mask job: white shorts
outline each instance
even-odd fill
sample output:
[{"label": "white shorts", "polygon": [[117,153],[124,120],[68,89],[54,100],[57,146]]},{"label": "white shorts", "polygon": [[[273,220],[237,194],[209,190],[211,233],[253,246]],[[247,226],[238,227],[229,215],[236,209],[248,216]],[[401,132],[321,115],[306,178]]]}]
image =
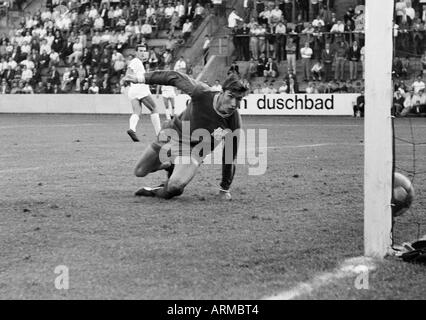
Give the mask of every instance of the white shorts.
[{"label": "white shorts", "polygon": [[173,92],[169,92],[165,91],[167,92],[163,92],[162,95],[164,98],[175,98],[176,96],[177,95]]},{"label": "white shorts", "polygon": [[129,89],[128,92],[128,97],[130,100],[137,99],[141,99],[151,95],[149,85],[143,84],[132,84]]}]

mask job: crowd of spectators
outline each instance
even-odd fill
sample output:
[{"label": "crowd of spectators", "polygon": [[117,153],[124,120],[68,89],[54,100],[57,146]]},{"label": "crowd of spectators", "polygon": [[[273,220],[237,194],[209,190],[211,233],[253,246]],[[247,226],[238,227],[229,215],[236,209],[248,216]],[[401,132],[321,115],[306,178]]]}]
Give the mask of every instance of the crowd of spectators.
[{"label": "crowd of spectators", "polygon": [[[248,6],[240,17],[234,10],[229,14],[228,27],[232,29],[232,39],[235,50],[235,60],[249,61],[248,78],[258,77],[265,78],[265,84],[275,80],[275,90],[279,90],[278,79],[288,79],[290,74],[296,79],[296,73],[300,78],[300,89],[304,91],[325,92],[332,91],[343,92],[355,90],[360,93],[363,89],[365,50],[365,37],[364,33],[365,15],[364,1],[358,1],[357,7],[349,7],[342,17],[336,17],[334,1],[329,1],[330,7],[326,5],[327,1],[311,1],[311,7],[307,1],[295,1],[296,7],[293,12],[292,1],[271,2],[273,1],[257,2],[255,7]],[[400,47],[423,54],[422,60],[423,68],[426,68],[425,36],[426,4],[421,1],[401,0],[396,3],[396,16],[400,15],[395,24],[396,47]],[[400,62],[396,59],[396,67],[405,71]],[[269,85],[265,86],[264,91],[268,91]],[[407,78],[413,74],[406,74]],[[299,66],[299,74],[296,67]]]},{"label": "crowd of spectators", "polygon": [[[245,10],[244,17],[238,16],[235,12],[231,12],[228,27],[232,28],[232,36],[236,60],[242,60],[249,61],[249,77],[263,77],[267,79],[287,78],[296,78],[298,64],[303,71],[303,87],[307,86],[308,92],[313,87],[313,91],[327,91],[344,92],[356,86],[351,83],[362,79],[364,55],[364,5],[361,4],[355,8],[349,8],[342,18],[337,18],[334,8],[334,1],[329,1],[330,7],[327,7],[327,1],[312,1],[311,6],[308,1],[296,1],[296,11],[292,7],[292,1],[284,1],[277,3],[269,1],[264,1],[261,6],[259,2],[253,10]],[[310,83],[311,81],[320,82],[320,84]],[[280,70],[285,70],[284,74],[280,74]],[[281,86],[274,88],[278,91]],[[292,14],[296,12],[294,20]]]},{"label": "crowd of spectators", "polygon": [[[34,14],[28,14],[19,22],[19,28],[11,30],[9,34],[0,34],[0,73],[1,93],[67,93],[71,92],[90,93],[119,93],[123,91],[120,85],[120,80],[132,55],[124,54],[127,48],[131,48],[138,44],[144,44],[146,48],[144,63],[148,71],[160,68],[173,68],[172,64],[177,46],[187,40],[206,15],[203,0],[189,2],[186,9],[179,0],[163,1],[158,2],[141,0],[137,1],[73,0],[66,2],[55,0],[47,0],[45,7]],[[169,36],[162,46],[148,47],[148,39],[155,38],[160,31]]]},{"label": "crowd of spectators", "polygon": [[[150,0],[72,0],[66,3],[59,0],[47,0],[45,8],[32,15],[27,14],[13,34],[0,34],[0,81],[2,85],[1,93],[53,92],[112,93],[121,93],[120,80],[126,68],[128,57],[123,55],[125,50],[139,43],[146,44],[145,64],[147,69],[166,68],[188,72],[190,68],[184,59],[180,59],[172,66],[176,46],[187,41],[209,11],[221,17],[228,17],[228,26],[232,31],[236,60],[249,60],[248,77],[262,77],[262,91],[345,92],[362,91],[364,66],[364,1],[358,1],[358,6],[348,9],[342,17],[337,17],[335,11],[335,1],[307,0],[258,1],[252,0],[242,0],[243,11],[240,17],[235,9],[226,14],[225,0],[191,0],[185,8],[183,1],[177,0],[155,2]],[[421,64],[426,71],[426,57],[424,35],[426,16],[426,3],[422,0],[396,0],[395,27],[396,49],[413,50],[418,54],[422,53]],[[395,59],[393,73],[398,80],[410,78],[409,54]],[[148,47],[149,38],[155,38],[161,30],[166,30],[169,36],[164,47]],[[204,60],[206,64],[208,49],[207,44]],[[235,63],[229,72],[240,72],[235,70]],[[303,71],[296,74],[297,67]]]},{"label": "crowd of spectators", "polygon": [[422,114],[426,113],[426,86],[423,80],[423,76],[419,74],[413,83],[407,85],[406,81],[396,79],[394,82],[394,88],[393,105],[392,114],[396,116],[405,116],[409,114]]}]

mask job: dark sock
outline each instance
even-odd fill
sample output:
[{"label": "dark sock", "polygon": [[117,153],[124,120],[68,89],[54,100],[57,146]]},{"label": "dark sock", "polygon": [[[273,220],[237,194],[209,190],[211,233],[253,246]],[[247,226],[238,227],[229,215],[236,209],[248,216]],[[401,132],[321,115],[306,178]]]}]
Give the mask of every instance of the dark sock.
[{"label": "dark sock", "polygon": [[166,199],[170,199],[176,196],[180,196],[183,192],[183,189],[169,188],[167,183],[166,182],[165,186],[157,190],[153,191],[156,197]]},{"label": "dark sock", "polygon": [[170,165],[171,166],[165,169],[167,173],[167,178],[169,179],[173,173],[173,171],[175,166],[173,163]]}]

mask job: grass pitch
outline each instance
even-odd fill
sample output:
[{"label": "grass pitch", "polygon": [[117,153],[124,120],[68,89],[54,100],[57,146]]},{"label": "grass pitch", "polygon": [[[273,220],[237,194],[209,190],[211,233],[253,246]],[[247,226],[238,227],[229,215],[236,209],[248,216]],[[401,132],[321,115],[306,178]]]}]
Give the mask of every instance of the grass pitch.
[{"label": "grass pitch", "polygon": [[[139,126],[140,143],[132,143],[127,135],[128,116],[90,115],[1,115],[0,122],[0,299],[260,299],[307,282],[318,273],[332,271],[343,259],[363,255],[363,123],[361,119],[348,118],[278,117],[243,117],[245,128],[268,128],[268,166],[266,174],[259,176],[247,176],[248,166],[239,165],[232,188],[233,202],[221,203],[216,197],[221,176],[221,165],[203,165],[182,196],[170,201],[147,198],[135,198],[132,193],[141,186],[158,184],[164,177],[164,171],[140,179],[133,176],[133,169],[143,150],[154,138],[152,126],[145,116]],[[424,267],[404,263],[395,258],[388,258],[369,277],[369,290],[357,290],[352,279],[332,283],[299,299],[424,299],[426,274]],[[69,267],[70,290],[57,290],[54,285],[58,264]],[[419,133],[426,137],[426,128],[423,119],[413,119]],[[424,159],[424,148],[420,148],[416,156]],[[423,180],[417,180],[416,190],[423,188]],[[413,240],[410,233],[405,241]]]}]

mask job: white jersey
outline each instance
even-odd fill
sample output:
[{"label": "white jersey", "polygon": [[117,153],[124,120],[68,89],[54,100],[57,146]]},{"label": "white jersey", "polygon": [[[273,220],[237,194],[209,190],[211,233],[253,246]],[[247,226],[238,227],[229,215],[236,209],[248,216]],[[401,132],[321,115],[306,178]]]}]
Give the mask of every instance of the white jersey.
[{"label": "white jersey", "polygon": [[167,98],[176,97],[176,90],[174,86],[166,86],[164,84],[161,88],[162,94],[163,97]]},{"label": "white jersey", "polygon": [[[141,99],[151,94],[150,90],[148,85],[145,84],[131,83],[128,93],[128,97],[131,99]],[[129,69],[138,77],[140,77],[144,76],[145,72],[145,68],[141,60],[137,58],[135,58],[130,61],[128,68]]]}]

